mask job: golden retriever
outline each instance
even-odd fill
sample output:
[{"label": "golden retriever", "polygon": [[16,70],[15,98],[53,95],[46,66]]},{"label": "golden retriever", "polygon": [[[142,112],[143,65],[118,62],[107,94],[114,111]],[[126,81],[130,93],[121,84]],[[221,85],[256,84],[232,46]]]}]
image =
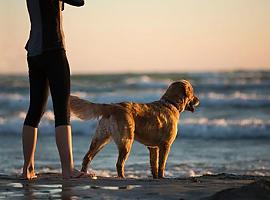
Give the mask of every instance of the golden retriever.
[{"label": "golden retriever", "polygon": [[163,178],[165,167],[171,144],[174,142],[177,134],[177,126],[180,115],[180,113],[186,110],[189,111],[194,112],[194,107],[199,105],[199,100],[194,94],[192,86],[188,80],[180,80],[172,83],[161,98],[160,100],[149,103],[141,103],[125,102],[110,104],[95,104],[71,95],[70,100],[71,112],[81,119],[86,120],[100,118],[97,128],[89,149],[84,157],[81,171],[86,172],[89,164],[97,153],[112,139],[113,139],[117,146],[119,151],[118,159],[116,165],[118,176],[124,178],[124,166],[130,152],[134,140],[135,140],[147,146],[150,153],[150,162],[153,178]]}]

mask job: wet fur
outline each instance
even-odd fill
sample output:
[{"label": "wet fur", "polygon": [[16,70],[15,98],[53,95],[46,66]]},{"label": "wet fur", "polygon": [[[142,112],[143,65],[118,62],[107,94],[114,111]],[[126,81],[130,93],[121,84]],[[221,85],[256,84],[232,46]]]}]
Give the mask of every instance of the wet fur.
[{"label": "wet fur", "polygon": [[75,96],[71,96],[70,99],[71,111],[78,117],[85,120],[100,118],[96,131],[91,143],[90,147],[83,160],[82,167],[82,171],[86,172],[89,164],[97,153],[108,143],[113,139],[117,146],[119,151],[118,159],[116,165],[118,177],[124,177],[124,166],[130,152],[134,140],[146,145],[149,150],[150,156],[150,162],[153,178],[163,178],[165,167],[171,144],[174,142],[177,134],[177,126],[180,114],[185,110],[194,111],[194,106],[199,105],[199,100],[193,93],[193,89],[190,83],[185,80],[172,83],[160,100],[149,103],[140,103],[126,102],[111,104],[96,104],[79,98]]}]

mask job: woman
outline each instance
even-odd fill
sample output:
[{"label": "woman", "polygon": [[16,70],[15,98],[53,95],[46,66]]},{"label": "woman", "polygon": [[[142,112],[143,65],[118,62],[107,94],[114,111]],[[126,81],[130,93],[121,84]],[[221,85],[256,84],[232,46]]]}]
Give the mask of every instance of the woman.
[{"label": "woman", "polygon": [[62,173],[63,178],[67,179],[82,176],[84,174],[74,169],[72,149],[72,139],[70,121],[69,96],[70,96],[70,71],[68,62],[66,57],[64,41],[64,37],[62,29],[62,19],[61,10],[63,10],[64,2],[74,6],[80,6],[84,5],[84,0],[27,0],[27,6],[31,23],[31,27],[30,36],[26,46],[29,72],[30,92],[30,106],[24,122],[22,136],[24,160],[23,172],[22,176],[26,179],[31,179],[36,178],[34,167],[34,155],[36,146],[38,127],[41,118],[45,110],[49,91],[50,88],[52,99],[55,118],[55,132],[57,146],[61,161]]}]

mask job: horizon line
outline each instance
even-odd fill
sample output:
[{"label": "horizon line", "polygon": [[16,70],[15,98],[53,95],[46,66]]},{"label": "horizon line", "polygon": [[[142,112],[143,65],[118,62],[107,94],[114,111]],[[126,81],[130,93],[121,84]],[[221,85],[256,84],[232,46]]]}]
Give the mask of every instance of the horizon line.
[{"label": "horizon line", "polygon": [[[240,69],[242,68],[236,69],[229,69],[209,70],[192,70],[190,71],[186,70],[182,70],[154,71],[156,70],[148,71],[115,71],[117,72],[112,71],[102,72],[103,71],[97,72],[99,71],[91,72],[92,71],[87,72],[81,71],[73,72],[72,71],[71,76],[74,75],[118,75],[135,74],[133,75],[140,74],[169,74],[174,73],[181,74],[185,73],[192,74],[200,73],[198,74],[209,73],[222,73],[241,72],[270,72],[270,66],[269,69],[264,68],[252,69]],[[15,76],[17,76],[28,75],[28,71],[24,71],[26,72],[0,72],[0,75]]]}]

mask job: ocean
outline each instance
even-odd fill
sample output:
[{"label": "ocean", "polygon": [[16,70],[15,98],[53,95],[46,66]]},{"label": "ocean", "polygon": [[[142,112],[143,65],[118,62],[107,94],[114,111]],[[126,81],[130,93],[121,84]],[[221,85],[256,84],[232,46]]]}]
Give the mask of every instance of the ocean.
[{"label": "ocean", "polygon": [[[90,101],[98,103],[111,103],[124,101],[143,102],[151,102],[159,99],[170,83],[176,80],[185,79],[190,80],[194,87],[195,92],[200,99],[200,106],[194,113],[186,112],[181,114],[178,127],[178,135],[172,147],[168,160],[165,175],[169,177],[186,177],[207,174],[227,173],[270,176],[270,71],[235,71],[234,72],[196,73],[130,74],[82,75],[72,75],[72,93]],[[27,76],[0,75],[0,174],[20,174],[23,162],[21,136],[22,124],[28,108],[29,98],[29,85]],[[54,137],[54,118],[51,99],[49,99],[47,109],[40,124],[36,156],[36,172],[60,172],[59,158]],[[76,167],[80,168],[81,161],[88,148],[96,126],[97,120],[82,121],[72,116],[73,142],[74,159]],[[135,142],[126,165],[126,176],[136,178],[151,176],[148,151],[142,144]],[[118,153],[115,144],[112,142],[103,149],[94,159],[91,166],[98,176],[116,176],[115,165]]]}]

